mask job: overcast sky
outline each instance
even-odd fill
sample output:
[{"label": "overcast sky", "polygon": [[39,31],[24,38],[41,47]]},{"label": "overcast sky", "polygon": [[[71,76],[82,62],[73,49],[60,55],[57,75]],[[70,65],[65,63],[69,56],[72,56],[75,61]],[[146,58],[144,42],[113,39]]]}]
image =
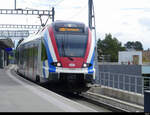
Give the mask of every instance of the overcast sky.
[{"label": "overcast sky", "polygon": [[[123,44],[127,42],[128,41],[139,41],[143,43],[144,49],[150,48],[150,0],[93,0],[94,2],[96,18],[97,37],[103,39],[104,39],[106,33],[110,33],[119,40]],[[56,11],[56,15],[55,20],[68,20],[84,22],[87,26],[88,24],[88,0],[16,0],[17,2],[17,8],[30,9],[42,9],[46,10],[51,9],[52,6],[54,6]],[[39,18],[36,16],[7,16],[1,15],[0,18],[0,24],[40,24]],[[3,9],[13,9],[14,7],[14,0],[1,0],[0,8]]]}]

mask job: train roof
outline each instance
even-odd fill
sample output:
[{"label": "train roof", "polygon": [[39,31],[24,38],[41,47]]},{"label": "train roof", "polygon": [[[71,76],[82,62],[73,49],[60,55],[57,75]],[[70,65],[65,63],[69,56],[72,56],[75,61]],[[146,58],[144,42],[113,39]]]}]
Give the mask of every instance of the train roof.
[{"label": "train roof", "polygon": [[60,21],[56,21],[51,24],[49,24],[44,27],[36,33],[33,34],[26,38],[20,43],[18,47],[23,44],[33,40],[37,38],[39,37],[37,36],[40,36],[42,31],[47,28],[51,25],[55,27],[70,27],[85,28],[86,27],[84,23],[80,22],[70,21],[66,21],[58,20]]},{"label": "train roof", "polygon": [[30,37],[24,38],[24,39],[19,45],[18,47],[25,43],[26,43],[33,40],[37,38],[36,35],[37,37],[36,33],[33,34],[29,36]]}]

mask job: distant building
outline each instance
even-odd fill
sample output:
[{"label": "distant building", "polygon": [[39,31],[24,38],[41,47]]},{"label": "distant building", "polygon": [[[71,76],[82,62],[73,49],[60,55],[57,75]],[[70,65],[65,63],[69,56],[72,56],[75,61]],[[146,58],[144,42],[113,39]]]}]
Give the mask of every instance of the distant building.
[{"label": "distant building", "polygon": [[150,50],[149,49],[144,51],[143,52],[143,63],[150,63]]},{"label": "distant building", "polygon": [[[118,64],[122,64],[126,66],[127,65],[133,65],[128,67],[134,67],[134,66],[138,67],[138,71],[140,70],[142,74],[142,75],[149,76],[150,74],[150,50],[142,51],[133,51],[129,50],[131,51],[120,51],[118,57]],[[125,71],[127,71],[126,69]],[[131,71],[133,71],[132,69]],[[140,68],[142,69],[139,69]]]},{"label": "distant building", "polygon": [[120,51],[119,53],[118,62],[119,64],[132,65],[142,65],[142,51]]}]

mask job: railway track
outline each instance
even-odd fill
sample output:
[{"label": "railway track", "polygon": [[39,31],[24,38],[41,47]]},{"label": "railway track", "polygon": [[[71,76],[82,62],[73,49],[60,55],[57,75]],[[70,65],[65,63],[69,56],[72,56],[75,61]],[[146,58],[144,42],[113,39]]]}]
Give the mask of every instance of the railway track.
[{"label": "railway track", "polygon": [[130,112],[126,110],[125,109],[119,108],[115,106],[116,107],[112,106],[112,104],[105,103],[105,101],[106,99],[101,97],[97,97],[96,94],[89,92],[85,92],[87,93],[83,93],[80,95],[90,102],[98,106],[100,106],[104,107],[104,108],[109,110],[113,112]]}]

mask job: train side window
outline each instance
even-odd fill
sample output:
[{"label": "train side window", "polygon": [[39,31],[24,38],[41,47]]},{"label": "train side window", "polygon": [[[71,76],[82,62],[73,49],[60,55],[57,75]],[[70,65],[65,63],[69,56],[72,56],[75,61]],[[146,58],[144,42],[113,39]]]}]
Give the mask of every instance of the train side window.
[{"label": "train side window", "polygon": [[41,55],[41,60],[43,61],[48,60],[47,56],[46,49],[43,43],[42,42],[42,47],[41,52],[42,50]]}]

